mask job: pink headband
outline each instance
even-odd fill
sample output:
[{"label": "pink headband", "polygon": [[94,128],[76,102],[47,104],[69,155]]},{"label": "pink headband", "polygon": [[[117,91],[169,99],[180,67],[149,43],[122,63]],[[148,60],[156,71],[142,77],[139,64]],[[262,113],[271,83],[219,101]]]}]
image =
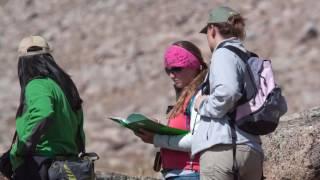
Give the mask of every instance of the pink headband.
[{"label": "pink headband", "polygon": [[171,45],[166,51],[164,57],[164,63],[166,68],[171,67],[179,67],[196,69],[200,69],[201,65],[198,59],[191,53],[187,50],[183,48],[176,45]]}]

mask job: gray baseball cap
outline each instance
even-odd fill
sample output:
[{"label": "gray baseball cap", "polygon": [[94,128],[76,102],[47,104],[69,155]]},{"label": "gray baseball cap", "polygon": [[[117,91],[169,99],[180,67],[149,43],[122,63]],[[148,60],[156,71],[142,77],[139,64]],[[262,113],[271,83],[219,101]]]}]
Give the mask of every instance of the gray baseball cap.
[{"label": "gray baseball cap", "polygon": [[209,16],[207,23],[203,29],[199,32],[202,33],[207,33],[207,30],[208,24],[213,23],[221,23],[228,22],[228,19],[232,16],[241,14],[237,12],[229,7],[224,6],[220,6],[210,11]]}]

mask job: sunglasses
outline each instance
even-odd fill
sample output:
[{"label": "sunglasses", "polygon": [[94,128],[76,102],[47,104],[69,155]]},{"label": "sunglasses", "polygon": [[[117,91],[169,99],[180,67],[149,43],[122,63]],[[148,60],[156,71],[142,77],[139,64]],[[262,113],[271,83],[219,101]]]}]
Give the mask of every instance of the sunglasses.
[{"label": "sunglasses", "polygon": [[181,72],[183,68],[181,67],[173,67],[171,68],[165,68],[166,73],[168,74]]}]

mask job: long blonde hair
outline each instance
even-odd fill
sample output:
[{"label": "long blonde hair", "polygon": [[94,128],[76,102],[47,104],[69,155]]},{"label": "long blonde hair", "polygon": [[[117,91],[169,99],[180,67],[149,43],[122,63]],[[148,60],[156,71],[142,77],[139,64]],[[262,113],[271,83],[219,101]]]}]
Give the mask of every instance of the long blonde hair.
[{"label": "long blonde hair", "polygon": [[207,66],[203,59],[200,49],[195,45],[192,43],[188,41],[178,41],[172,44],[183,48],[187,50],[195,56],[199,61],[201,65],[201,69],[199,71],[198,75],[185,87],[183,89],[181,93],[177,94],[178,98],[176,102],[176,103],[172,109],[168,114],[169,119],[173,118],[185,110],[184,108],[185,102],[191,98],[195,93],[200,84],[202,83],[207,73]]}]

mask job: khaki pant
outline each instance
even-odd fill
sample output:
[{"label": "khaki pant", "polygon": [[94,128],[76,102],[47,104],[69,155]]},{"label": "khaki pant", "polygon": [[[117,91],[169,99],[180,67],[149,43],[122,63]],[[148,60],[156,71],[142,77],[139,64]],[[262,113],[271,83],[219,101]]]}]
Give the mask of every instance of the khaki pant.
[{"label": "khaki pant", "polygon": [[[233,154],[232,145],[216,145],[208,149],[203,152],[200,157],[200,180],[233,180],[234,178],[232,169],[233,163]],[[261,180],[262,174],[263,155],[260,153],[254,150],[250,147],[246,145],[237,145],[236,158],[238,164],[240,176],[240,180]]]}]

